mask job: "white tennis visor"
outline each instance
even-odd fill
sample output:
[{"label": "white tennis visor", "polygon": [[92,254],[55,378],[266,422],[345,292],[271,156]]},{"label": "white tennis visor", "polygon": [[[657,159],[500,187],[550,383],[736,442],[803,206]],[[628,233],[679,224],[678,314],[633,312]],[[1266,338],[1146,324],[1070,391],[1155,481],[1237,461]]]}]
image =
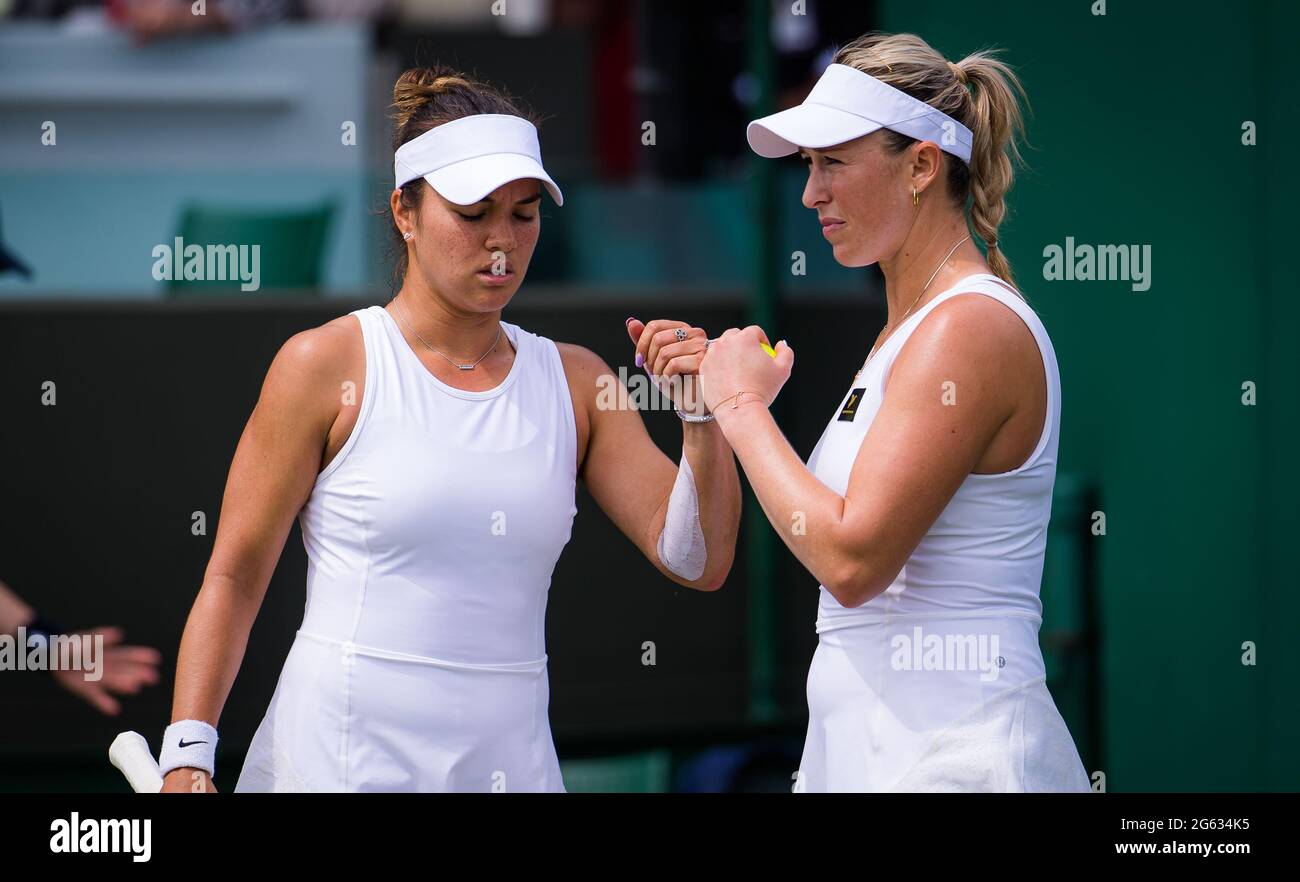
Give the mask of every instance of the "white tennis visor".
[{"label": "white tennis visor", "polygon": [[422,177],[443,197],[457,205],[471,205],[482,200],[499,187],[514,180],[533,178],[542,182],[558,205],[563,205],[562,191],[542,167],[538,135],[534,125],[521,117],[499,114],[479,114],[460,118],[435,127],[400,146],[394,155],[395,188]]},{"label": "white tennis visor", "polygon": [[752,149],[761,156],[772,158],[789,155],[802,147],[820,149],[846,143],[884,127],[919,140],[929,141],[969,164],[973,139],[967,127],[941,111],[872,76],[846,65],[830,64],[802,104],[751,122],[747,129],[747,139]]}]

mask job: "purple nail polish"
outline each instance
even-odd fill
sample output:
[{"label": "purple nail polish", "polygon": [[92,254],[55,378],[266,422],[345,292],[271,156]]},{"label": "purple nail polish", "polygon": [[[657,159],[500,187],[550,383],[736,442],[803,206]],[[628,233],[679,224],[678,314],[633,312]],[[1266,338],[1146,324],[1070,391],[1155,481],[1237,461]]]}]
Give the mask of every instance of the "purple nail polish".
[{"label": "purple nail polish", "polygon": [[644,358],[641,353],[637,353],[635,360],[635,365],[638,367],[642,367],[644,364]]}]

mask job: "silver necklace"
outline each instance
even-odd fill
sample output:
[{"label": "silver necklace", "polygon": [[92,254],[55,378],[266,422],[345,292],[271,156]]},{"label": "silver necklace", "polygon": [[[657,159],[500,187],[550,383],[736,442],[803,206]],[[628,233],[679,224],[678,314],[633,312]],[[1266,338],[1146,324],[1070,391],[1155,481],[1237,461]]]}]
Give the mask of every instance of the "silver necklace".
[{"label": "silver necklace", "polygon": [[[498,333],[493,343],[485,353],[472,363],[464,364],[459,363],[428,343],[417,331],[403,320],[400,315],[397,315],[399,322],[416,336],[422,344],[454,365],[461,370],[471,370],[475,367],[494,350],[500,338],[503,328],[502,324],[498,323]],[[392,301],[396,304],[396,298]]]},{"label": "silver necklace", "polygon": [[[900,326],[922,297],[939,271],[962,243],[970,238],[969,234],[961,239],[952,248],[930,276],[919,295],[908,308],[898,322]],[[877,352],[884,340],[878,340],[876,345],[872,350],[863,366],[854,375],[855,381]],[[888,336],[882,330],[883,337],[887,340]],[[892,333],[887,325],[885,331]]]}]

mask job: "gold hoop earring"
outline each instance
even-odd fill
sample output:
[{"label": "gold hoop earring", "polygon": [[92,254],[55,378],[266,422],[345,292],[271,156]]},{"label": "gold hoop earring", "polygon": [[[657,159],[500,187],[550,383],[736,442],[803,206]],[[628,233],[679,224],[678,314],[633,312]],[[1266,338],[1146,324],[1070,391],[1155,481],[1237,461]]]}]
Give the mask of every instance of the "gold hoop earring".
[{"label": "gold hoop earring", "polygon": [[917,188],[913,187],[913,196],[914,206],[919,205],[919,194]]}]

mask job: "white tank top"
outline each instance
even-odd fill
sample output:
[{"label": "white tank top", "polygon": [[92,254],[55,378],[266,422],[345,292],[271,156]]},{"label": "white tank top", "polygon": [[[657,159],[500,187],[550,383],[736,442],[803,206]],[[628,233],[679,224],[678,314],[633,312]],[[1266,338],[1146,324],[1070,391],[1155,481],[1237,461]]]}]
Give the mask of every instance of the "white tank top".
[{"label": "white tank top", "polygon": [[[1041,625],[1040,585],[1056,469],[1060,413],[1060,382],[1055,354],[1046,330],[1034,310],[992,274],[975,274],[944,291],[903,322],[873,356],[851,386],[807,462],[809,469],[826,485],[842,496],[846,493],[851,470],[863,440],[882,403],[884,381],[895,358],[915,328],[937,305],[958,294],[976,292],[995,298],[1019,314],[1037,341],[1046,373],[1047,407],[1044,426],[1034,451],[1019,468],[996,474],[969,474],[886,591],[858,607],[844,608],[821,586],[817,632],[900,618],[941,618],[985,616],[990,613],[1026,617]],[[855,395],[856,413],[851,420],[840,417]]]},{"label": "white tank top", "polygon": [[552,341],[502,321],[517,354],[506,378],[492,390],[462,391],[441,382],[424,366],[403,337],[393,317],[380,305],[355,311],[363,332],[366,362],[364,392],[356,424],[342,449],[319,475],[299,519],[308,558],[307,597],[302,633],[356,647],[357,652],[440,661],[453,667],[540,671],[545,666],[544,619],[551,576],[560,554],[570,538],[575,506],[577,436],[572,400],[558,349]]}]

